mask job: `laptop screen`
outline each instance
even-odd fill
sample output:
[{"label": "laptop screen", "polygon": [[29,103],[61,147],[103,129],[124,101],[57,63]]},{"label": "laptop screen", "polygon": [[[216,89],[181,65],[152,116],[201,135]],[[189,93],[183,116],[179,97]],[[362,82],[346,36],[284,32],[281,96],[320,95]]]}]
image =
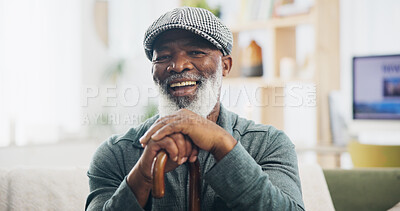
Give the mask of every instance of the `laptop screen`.
[{"label": "laptop screen", "polygon": [[380,56],[373,56],[353,57],[353,119],[400,119],[400,55],[384,55]]}]

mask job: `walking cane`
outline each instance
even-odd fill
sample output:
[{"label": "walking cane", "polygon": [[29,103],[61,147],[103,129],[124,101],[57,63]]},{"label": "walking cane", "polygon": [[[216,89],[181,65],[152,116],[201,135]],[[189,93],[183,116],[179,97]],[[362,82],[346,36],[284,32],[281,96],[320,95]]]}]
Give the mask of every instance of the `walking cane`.
[{"label": "walking cane", "polygon": [[[165,193],[165,183],[164,179],[165,173],[165,166],[168,159],[166,152],[162,149],[157,155],[153,163],[153,183],[152,194],[154,198],[162,198]],[[200,211],[200,200],[199,196],[200,186],[200,180],[199,161],[197,160],[193,163],[189,163],[189,170],[190,174],[189,181],[189,211]]]}]

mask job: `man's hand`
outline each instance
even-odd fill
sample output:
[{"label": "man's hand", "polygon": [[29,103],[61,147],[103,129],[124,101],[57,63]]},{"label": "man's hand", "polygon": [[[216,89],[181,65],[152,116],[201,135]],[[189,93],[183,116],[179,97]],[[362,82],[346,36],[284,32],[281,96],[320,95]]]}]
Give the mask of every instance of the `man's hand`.
[{"label": "man's hand", "polygon": [[152,174],[151,170],[153,161],[159,151],[163,149],[168,153],[169,157],[167,162],[165,172],[171,171],[188,160],[193,163],[197,158],[198,154],[198,148],[208,151],[213,154],[216,160],[220,160],[233,149],[237,142],[229,133],[215,123],[192,112],[186,109],[181,109],[175,114],[158,119],[140,140],[145,149],[142,155],[127,177],[127,181],[140,204],[144,207],[148,199],[152,184]]},{"label": "man's hand", "polygon": [[[147,145],[146,149],[152,142],[155,143],[164,142],[166,137],[168,137],[174,134],[180,133],[189,137],[193,143],[195,145],[199,148],[211,152],[218,162],[220,160],[233,149],[237,142],[229,133],[212,121],[208,120],[189,110],[185,109],[181,109],[175,114],[158,119],[140,140],[143,146]],[[167,146],[162,145],[162,148]]]},{"label": "man's hand", "polygon": [[127,182],[129,186],[135,195],[140,205],[144,207],[148,199],[149,193],[151,189],[153,176],[152,175],[152,164],[154,159],[159,151],[163,149],[168,153],[169,157],[166,165],[165,172],[172,171],[180,165],[184,163],[189,159],[192,163],[196,160],[198,153],[198,149],[192,143],[188,137],[180,133],[174,133],[164,137],[158,141],[149,141],[142,155],[139,160],[129,173],[127,177]]},{"label": "man's hand", "polygon": [[179,133],[175,133],[164,137],[158,141],[150,141],[144,150],[143,154],[138,162],[141,171],[147,178],[152,178],[151,170],[153,161],[159,151],[163,149],[168,153],[169,158],[166,165],[165,172],[168,172],[173,170],[180,165],[186,162],[190,156],[193,163],[197,157],[198,153],[198,148],[193,146],[189,138]]}]

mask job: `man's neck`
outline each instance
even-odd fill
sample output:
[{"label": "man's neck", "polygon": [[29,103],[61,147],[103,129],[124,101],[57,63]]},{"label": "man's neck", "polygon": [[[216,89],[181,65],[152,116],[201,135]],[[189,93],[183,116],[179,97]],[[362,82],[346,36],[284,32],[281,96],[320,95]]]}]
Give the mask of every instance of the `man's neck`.
[{"label": "man's neck", "polygon": [[218,119],[220,111],[220,102],[218,101],[211,112],[207,117],[207,119],[211,121],[216,123]]}]

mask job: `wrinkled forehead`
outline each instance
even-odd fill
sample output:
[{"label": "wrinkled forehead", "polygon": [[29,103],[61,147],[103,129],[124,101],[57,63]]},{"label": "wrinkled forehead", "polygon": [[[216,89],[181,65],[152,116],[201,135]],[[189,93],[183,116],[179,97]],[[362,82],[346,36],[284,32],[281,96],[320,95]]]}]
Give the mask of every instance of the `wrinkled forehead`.
[{"label": "wrinkled forehead", "polygon": [[179,43],[180,45],[189,46],[193,46],[208,49],[219,51],[219,49],[210,42],[202,37],[192,32],[180,29],[174,29],[163,32],[159,35],[155,40],[153,47],[153,51],[156,51],[161,50],[166,47],[174,43]]}]

